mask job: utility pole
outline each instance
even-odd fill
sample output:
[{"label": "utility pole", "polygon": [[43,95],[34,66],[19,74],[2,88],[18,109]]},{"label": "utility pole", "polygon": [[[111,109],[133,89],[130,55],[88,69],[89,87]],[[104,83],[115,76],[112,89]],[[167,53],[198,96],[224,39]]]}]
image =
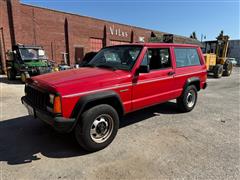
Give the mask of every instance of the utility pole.
[{"label": "utility pole", "polygon": [[202,43],[203,39],[206,39],[206,35],[201,34],[201,41]]}]

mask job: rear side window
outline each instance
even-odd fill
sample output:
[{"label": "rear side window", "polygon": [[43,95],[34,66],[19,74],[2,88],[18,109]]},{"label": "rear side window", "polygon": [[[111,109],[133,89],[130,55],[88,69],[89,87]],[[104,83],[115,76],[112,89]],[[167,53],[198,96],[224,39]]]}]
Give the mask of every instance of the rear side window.
[{"label": "rear side window", "polygon": [[174,49],[176,60],[177,67],[181,67],[190,66],[200,65],[200,61],[199,56],[197,50],[198,49],[192,48],[174,48]]}]

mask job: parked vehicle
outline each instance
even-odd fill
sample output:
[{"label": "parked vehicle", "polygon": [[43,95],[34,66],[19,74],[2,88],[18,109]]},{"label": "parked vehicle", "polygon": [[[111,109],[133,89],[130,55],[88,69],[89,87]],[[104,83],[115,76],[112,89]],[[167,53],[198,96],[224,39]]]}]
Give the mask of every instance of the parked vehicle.
[{"label": "parked vehicle", "polygon": [[216,41],[206,41],[205,44],[205,48],[201,49],[206,53],[204,54],[206,66],[209,73],[213,73],[214,77],[216,78],[220,78],[223,76],[230,76],[232,72],[233,65],[232,63],[227,56],[228,53],[229,37],[230,36],[224,35],[222,30]]},{"label": "parked vehicle", "polygon": [[61,71],[72,69],[71,68],[69,65],[65,64],[59,64],[58,66],[58,70]]},{"label": "parked vehicle", "polygon": [[227,58],[227,60],[231,62],[233,66],[236,66],[238,63],[236,59],[237,58]]},{"label": "parked vehicle", "polygon": [[22,103],[27,107],[29,114],[42,120],[54,127],[57,131],[64,132],[74,132],[77,140],[81,147],[88,151],[96,151],[104,148],[112,142],[117,133],[119,126],[119,119],[125,114],[174,99],[177,99],[177,105],[182,112],[188,112],[192,110],[196,104],[199,90],[206,88],[206,83],[207,73],[203,55],[200,48],[196,45],[156,43],[148,43],[144,44],[137,44],[113,46],[104,48],[89,62],[87,67],[37,76],[27,80],[25,87],[25,96],[22,97]]},{"label": "parked vehicle", "polygon": [[25,82],[28,77],[32,76],[46,73],[51,72],[51,65],[45,55],[45,52],[43,48],[39,46],[33,46],[19,45],[15,45],[12,47],[12,51],[8,52],[8,56],[7,67],[7,76],[9,80],[11,80],[15,79],[17,75],[20,75],[21,77],[22,82]]}]

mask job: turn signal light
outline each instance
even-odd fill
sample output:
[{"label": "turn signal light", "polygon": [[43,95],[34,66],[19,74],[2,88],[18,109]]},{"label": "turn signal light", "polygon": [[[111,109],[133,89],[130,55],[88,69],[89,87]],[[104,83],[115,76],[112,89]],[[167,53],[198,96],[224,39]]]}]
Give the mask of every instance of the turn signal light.
[{"label": "turn signal light", "polygon": [[54,100],[53,111],[53,112],[57,114],[61,113],[61,107],[62,109],[61,104],[61,100],[60,96],[55,96]]}]

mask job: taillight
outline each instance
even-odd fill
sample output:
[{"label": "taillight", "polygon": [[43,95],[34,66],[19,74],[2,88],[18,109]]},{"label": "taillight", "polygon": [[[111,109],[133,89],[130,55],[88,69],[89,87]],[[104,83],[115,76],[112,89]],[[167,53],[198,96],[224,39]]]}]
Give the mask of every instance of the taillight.
[{"label": "taillight", "polygon": [[59,96],[55,96],[54,99],[53,109],[53,113],[58,114],[60,114],[62,112],[61,107],[62,109],[61,102],[61,97]]}]

